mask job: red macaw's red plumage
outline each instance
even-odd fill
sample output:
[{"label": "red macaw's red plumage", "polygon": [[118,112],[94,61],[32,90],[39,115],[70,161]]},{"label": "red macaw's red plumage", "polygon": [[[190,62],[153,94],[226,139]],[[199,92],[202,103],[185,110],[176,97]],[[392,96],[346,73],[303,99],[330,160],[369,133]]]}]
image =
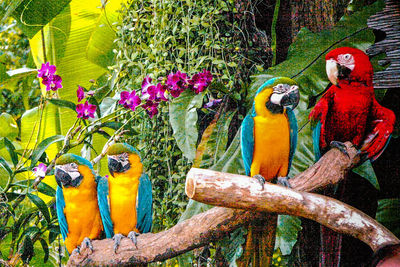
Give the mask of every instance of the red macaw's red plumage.
[{"label": "red macaw's red plumage", "polygon": [[[358,49],[347,47],[331,50],[326,56],[326,69],[329,80],[333,84],[321,98],[309,115],[312,125],[320,121],[320,131],[319,140],[314,140],[314,146],[318,146],[321,154],[327,151],[332,141],[346,142],[351,141],[361,152],[365,159],[375,160],[380,156],[389,140],[394,127],[395,116],[392,111],[382,106],[376,101],[373,86],[373,69],[368,57],[365,53]],[[341,257],[342,236],[327,228],[321,226],[320,266],[339,266]],[[341,189],[334,193],[326,189],[325,193],[339,199],[344,199],[344,184],[342,184]],[[317,147],[315,154],[319,155]],[[319,136],[313,134],[314,139]]]},{"label": "red macaw's red plumage", "polygon": [[[310,114],[309,118],[314,121],[321,121],[320,146],[321,151],[325,151],[328,147],[331,141],[339,141],[341,142],[350,141],[365,154],[370,159],[375,160],[382,152],[393,130],[395,121],[395,116],[392,111],[382,106],[376,101],[372,82],[373,72],[372,66],[367,55],[359,49],[347,47],[341,47],[333,50],[326,55],[327,67],[328,76],[333,84],[318,102]],[[337,70],[344,67],[350,72],[346,76],[346,70]],[[338,69],[337,64],[341,66]]]}]

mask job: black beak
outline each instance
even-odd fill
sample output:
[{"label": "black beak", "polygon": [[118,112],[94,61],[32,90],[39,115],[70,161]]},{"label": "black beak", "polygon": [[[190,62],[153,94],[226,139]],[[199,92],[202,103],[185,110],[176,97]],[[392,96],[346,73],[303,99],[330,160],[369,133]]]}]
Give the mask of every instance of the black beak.
[{"label": "black beak", "polygon": [[55,175],[56,181],[59,187],[62,188],[65,186],[70,185],[72,180],[71,176],[66,172],[59,168],[56,168],[55,171]]},{"label": "black beak", "polygon": [[112,176],[114,176],[114,172],[121,172],[122,170],[122,166],[121,162],[118,161],[114,159],[109,157],[108,160],[108,164],[109,172],[110,172]]},{"label": "black beak", "polygon": [[344,66],[337,63],[338,73],[338,80],[348,79],[351,73],[351,69],[348,68]]},{"label": "black beak", "polygon": [[282,98],[281,103],[282,106],[291,106],[291,108],[292,110],[296,108],[299,102],[300,98],[300,94],[298,89],[290,91],[287,95],[286,93]]}]

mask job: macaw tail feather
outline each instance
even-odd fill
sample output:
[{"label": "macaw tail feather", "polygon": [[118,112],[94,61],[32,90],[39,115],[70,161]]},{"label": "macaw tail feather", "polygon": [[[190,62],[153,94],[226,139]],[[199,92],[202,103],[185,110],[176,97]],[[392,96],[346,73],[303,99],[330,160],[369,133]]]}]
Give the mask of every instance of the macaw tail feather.
[{"label": "macaw tail feather", "polygon": [[259,267],[271,266],[274,249],[276,235],[277,219],[278,214],[273,214],[267,213],[262,220],[253,221],[248,228],[248,233],[246,238],[246,242],[243,254],[237,263],[239,267],[250,266]]},{"label": "macaw tail feather", "polygon": [[323,267],[327,266],[334,267],[339,266],[340,262],[341,251],[342,245],[342,234],[336,232],[326,227],[321,225],[321,245],[320,258],[320,262],[319,266]]}]

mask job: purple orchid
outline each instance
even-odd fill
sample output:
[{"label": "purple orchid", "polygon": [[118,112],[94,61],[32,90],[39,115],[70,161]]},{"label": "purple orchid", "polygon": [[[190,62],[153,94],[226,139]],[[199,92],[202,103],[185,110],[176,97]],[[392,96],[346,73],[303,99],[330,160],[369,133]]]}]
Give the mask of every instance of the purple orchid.
[{"label": "purple orchid", "polygon": [[182,73],[179,71],[175,72],[177,73],[172,73],[168,75],[167,79],[166,84],[169,88],[169,91],[172,96],[176,98],[177,97],[188,87],[188,77],[186,73]]},{"label": "purple orchid", "polygon": [[168,86],[164,85],[160,83],[158,83],[155,87],[156,94],[155,99],[157,101],[168,101],[167,94],[167,92]]},{"label": "purple orchid", "polygon": [[37,177],[45,177],[46,175],[47,167],[44,163],[40,163],[37,167],[33,168],[33,172],[36,178]]},{"label": "purple orchid", "polygon": [[84,104],[79,104],[76,106],[76,110],[78,114],[77,117],[79,118],[88,119],[89,117],[94,118],[94,114],[97,108],[96,105],[89,104],[87,100]]},{"label": "purple orchid", "polygon": [[82,87],[78,85],[77,94],[78,102],[79,102],[85,98],[85,93]]},{"label": "purple orchid", "polygon": [[158,114],[158,107],[159,103],[157,102],[146,100],[146,102],[143,106],[143,107],[146,111],[150,117],[151,119],[154,115]]},{"label": "purple orchid", "polygon": [[38,73],[37,77],[42,78],[50,76],[55,74],[56,70],[56,66],[54,65],[50,65],[50,63],[48,62],[44,63],[43,63],[40,69],[38,69]]},{"label": "purple orchid", "polygon": [[119,104],[123,105],[126,108],[130,108],[133,112],[137,106],[140,105],[141,101],[140,97],[136,95],[136,91],[133,90],[132,92],[126,91],[121,92]]},{"label": "purple orchid", "polygon": [[189,80],[189,83],[192,90],[197,94],[204,91],[209,85],[211,82],[213,77],[212,76],[211,72],[206,70],[202,70],[204,71],[199,73],[194,74],[191,80]]},{"label": "purple orchid", "polygon": [[46,91],[51,91],[49,90],[55,91],[59,90],[58,89],[63,87],[61,83],[62,83],[62,78],[58,75],[50,75],[42,78],[42,84],[46,85]]},{"label": "purple orchid", "polygon": [[204,107],[205,108],[207,109],[212,107],[218,104],[223,100],[221,99],[216,99],[212,100],[205,104]]}]

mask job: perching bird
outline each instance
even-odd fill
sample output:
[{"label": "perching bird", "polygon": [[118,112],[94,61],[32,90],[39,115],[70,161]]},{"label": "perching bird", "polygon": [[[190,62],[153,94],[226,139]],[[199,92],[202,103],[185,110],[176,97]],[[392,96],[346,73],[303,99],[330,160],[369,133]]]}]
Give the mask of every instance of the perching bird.
[{"label": "perching bird", "polygon": [[63,238],[67,249],[70,254],[76,248],[78,253],[80,253],[80,248],[83,246],[89,247],[92,251],[91,239],[100,238],[101,231],[104,231],[106,237],[110,239],[113,235],[107,197],[108,191],[107,180],[94,174],[92,165],[88,160],[73,154],[64,154],[57,159],[55,169],[55,177],[58,184],[56,194],[56,209],[61,232]]},{"label": "perching bird", "polygon": [[[333,84],[321,98],[308,117],[312,121],[314,150],[317,160],[329,149],[329,145],[334,146],[345,152],[343,142],[350,141],[359,149],[363,159],[375,160],[380,156],[387,145],[394,127],[395,119],[394,113],[390,110],[381,106],[375,99],[373,84],[373,69],[368,57],[363,51],[355,48],[343,47],[330,51],[326,56],[326,70],[329,80]],[[340,235],[325,227],[321,227],[321,249],[320,266],[339,266],[340,261],[341,239]],[[338,192],[332,196],[340,199],[344,196]]]},{"label": "perching bird", "polygon": [[123,236],[128,236],[136,246],[136,236],[140,233],[145,233],[150,232],[152,224],[152,187],[149,177],[143,171],[143,166],[138,152],[131,146],[125,143],[117,143],[110,146],[108,153],[108,167],[112,177],[109,177],[109,193],[111,217],[114,227],[114,249],[115,253]]},{"label": "perching bird", "polygon": [[[299,88],[295,81],[284,77],[278,77],[269,80],[259,88],[254,99],[253,107],[251,113],[246,117],[242,123],[241,134],[241,146],[246,175],[257,178],[263,186],[265,181],[271,181],[276,178],[278,182],[287,185],[287,177],[295,151],[297,140],[297,122],[294,114],[292,110],[296,107],[299,101]],[[250,258],[252,260],[252,266],[267,266],[271,264],[274,247],[276,226],[277,222],[277,215],[270,215],[260,224],[254,223],[249,226],[244,257],[242,261],[244,266],[248,266]]]}]

